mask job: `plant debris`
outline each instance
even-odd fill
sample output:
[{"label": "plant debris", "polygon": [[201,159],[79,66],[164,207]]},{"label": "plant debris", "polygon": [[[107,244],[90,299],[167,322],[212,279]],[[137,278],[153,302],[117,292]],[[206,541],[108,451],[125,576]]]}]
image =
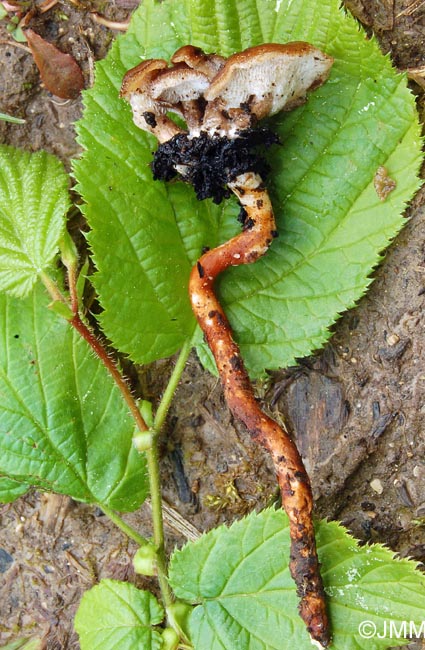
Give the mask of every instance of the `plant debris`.
[{"label": "plant debris", "polygon": [[84,80],[82,72],[80,68],[72,56],[62,52],[31,29],[26,29],[25,35],[41,77],[43,83],[47,90],[59,97],[65,99],[73,99],[77,98],[84,87]]},{"label": "plant debris", "polygon": [[381,201],[385,201],[388,196],[396,187],[396,181],[391,178],[388,174],[387,168],[383,166],[379,166],[377,170],[374,177],[373,181],[375,190],[378,196]]}]

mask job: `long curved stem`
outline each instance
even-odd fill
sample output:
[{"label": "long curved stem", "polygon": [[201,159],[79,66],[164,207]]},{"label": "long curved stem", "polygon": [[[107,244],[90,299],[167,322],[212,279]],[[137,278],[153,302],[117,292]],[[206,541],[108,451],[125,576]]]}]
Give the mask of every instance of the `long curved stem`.
[{"label": "long curved stem", "polygon": [[253,439],[269,451],[273,460],[282,496],[282,503],[289,518],[291,543],[290,571],[295,582],[300,600],[299,611],[313,639],[323,647],[327,647],[330,642],[329,624],[327,618],[323,586],[319,568],[312,517],[313,500],[309,479],[297,448],[287,433],[273,420],[262,412],[257,403],[249,377],[242,360],[238,346],[233,340],[230,325],[214,291],[214,281],[220,273],[230,266],[253,263],[266,252],[276,234],[276,227],[270,199],[259,175],[247,172],[237,177],[229,186],[238,197],[246,213],[243,232],[224,244],[204,254],[193,269],[190,277],[189,290],[193,310],[214,356],[223,386],[226,400],[232,413],[245,424]]}]

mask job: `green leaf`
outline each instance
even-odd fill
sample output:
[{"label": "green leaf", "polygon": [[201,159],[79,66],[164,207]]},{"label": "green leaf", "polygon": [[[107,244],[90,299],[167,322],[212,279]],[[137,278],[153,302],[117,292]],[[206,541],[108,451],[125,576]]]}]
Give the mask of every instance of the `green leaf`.
[{"label": "green leaf", "polygon": [[0,503],[7,503],[12,502],[27,492],[31,485],[17,481],[6,476],[0,476]]},{"label": "green leaf", "polygon": [[153,595],[149,592],[137,589],[134,585],[113,580],[102,580],[99,584],[84,594],[75,619],[75,628],[80,638],[81,650],[134,650],[138,648],[145,650],[160,650],[162,646],[161,633],[152,627],[162,622],[164,615],[163,609]]},{"label": "green leaf", "polygon": [[[177,597],[196,605],[189,623],[194,650],[281,650],[285,649],[310,650],[311,641],[297,610],[298,600],[288,567],[289,551],[289,534],[287,518],[283,511],[267,510],[258,515],[254,513],[228,528],[220,526],[172,555],[170,567],[170,582]],[[423,619],[425,576],[416,570],[413,561],[395,559],[390,551],[379,545],[361,547],[336,522],[321,522],[316,528],[318,547],[333,633],[333,650],[377,650],[391,645],[389,620],[398,625],[404,621],[415,623],[419,628]],[[370,638],[362,638],[359,628],[364,620],[376,625],[376,635]]]},{"label": "green leaf", "polygon": [[[47,309],[48,297],[40,287],[25,299],[19,300],[0,293],[0,474],[18,482],[69,495],[81,501],[103,504],[118,510],[132,510],[140,505],[148,492],[144,458],[137,453],[132,444],[134,424],[117,388],[101,362],[93,354],[87,343],[61,318],[54,315]],[[0,483],[1,495],[7,496],[7,485]],[[16,496],[21,489],[15,485]]]},{"label": "green leaf", "polygon": [[[135,13],[128,33],[115,43],[107,59],[98,65],[95,86],[85,94],[85,113],[78,125],[79,141],[86,151],[74,167],[80,191],[86,202],[85,213],[92,229],[90,241],[98,272],[94,280],[104,309],[101,324],[113,344],[139,362],[148,362],[175,352],[193,331],[194,323],[187,296],[188,273],[204,246],[216,246],[237,232],[238,203],[232,199],[217,207],[209,201],[197,202],[192,189],[182,183],[168,184],[153,181],[149,167],[156,144],[153,138],[133,125],[129,106],[117,96],[124,72],[144,58],[161,57],[168,59],[175,49],[188,42],[225,55],[262,42],[308,40],[336,58],[329,82],[311,95],[307,104],[291,113],[277,115],[271,123],[283,142],[270,156],[271,171],[269,183],[280,234],[267,255],[254,265],[230,269],[218,283],[218,290],[251,374],[258,375],[266,368],[285,366],[325,343],[331,324],[367,290],[372,269],[377,265],[386,246],[403,225],[401,211],[418,186],[417,174],[421,159],[419,128],[413,99],[406,86],[406,81],[380,52],[375,40],[368,40],[353,19],[339,10],[339,0],[300,0],[295,3],[290,0],[163,0],[146,0]],[[372,182],[378,167],[385,166],[398,185],[384,203],[378,198]]]},{"label": "green leaf", "polygon": [[40,273],[50,266],[58,250],[58,243],[65,226],[65,215],[69,207],[68,178],[60,161],[54,157],[42,151],[33,154],[6,146],[0,146],[0,290],[5,290],[16,296],[28,295]]}]

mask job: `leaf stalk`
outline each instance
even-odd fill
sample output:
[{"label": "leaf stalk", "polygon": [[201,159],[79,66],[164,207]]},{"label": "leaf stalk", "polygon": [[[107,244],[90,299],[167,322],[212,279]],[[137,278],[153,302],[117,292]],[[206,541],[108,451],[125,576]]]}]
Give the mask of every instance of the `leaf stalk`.
[{"label": "leaf stalk", "polygon": [[144,546],[150,544],[149,540],[140,535],[137,531],[112,510],[104,504],[98,504],[98,506],[113,523],[125,534],[130,538],[134,540],[139,546]]},{"label": "leaf stalk", "polygon": [[181,350],[161,401],[156,414],[153,427],[154,434],[152,447],[146,453],[150,486],[153,530],[154,534],[154,542],[156,547],[158,560],[158,578],[164,603],[166,609],[175,601],[167,580],[167,569],[165,553],[165,542],[163,522],[162,503],[157,439],[164,423],[173,397],[185,366],[192,346],[192,339],[187,339]]}]

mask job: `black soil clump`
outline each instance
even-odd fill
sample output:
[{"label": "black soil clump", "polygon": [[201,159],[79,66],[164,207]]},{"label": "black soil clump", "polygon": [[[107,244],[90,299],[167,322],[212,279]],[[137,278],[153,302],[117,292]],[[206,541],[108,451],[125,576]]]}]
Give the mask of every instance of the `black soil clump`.
[{"label": "black soil clump", "polygon": [[[218,204],[231,194],[226,185],[239,175],[250,171],[260,174],[264,180],[269,168],[264,159],[256,149],[260,147],[264,149],[280,142],[277,136],[267,128],[242,130],[234,140],[227,137],[215,136],[211,137],[203,131],[198,137],[190,138],[186,133],[178,134],[168,141],[160,145],[155,153],[152,168],[154,179],[168,181],[179,175],[184,181],[193,185],[197,198],[201,200],[212,197],[213,202]],[[186,168],[183,174],[179,174],[175,168],[183,164]]]}]

